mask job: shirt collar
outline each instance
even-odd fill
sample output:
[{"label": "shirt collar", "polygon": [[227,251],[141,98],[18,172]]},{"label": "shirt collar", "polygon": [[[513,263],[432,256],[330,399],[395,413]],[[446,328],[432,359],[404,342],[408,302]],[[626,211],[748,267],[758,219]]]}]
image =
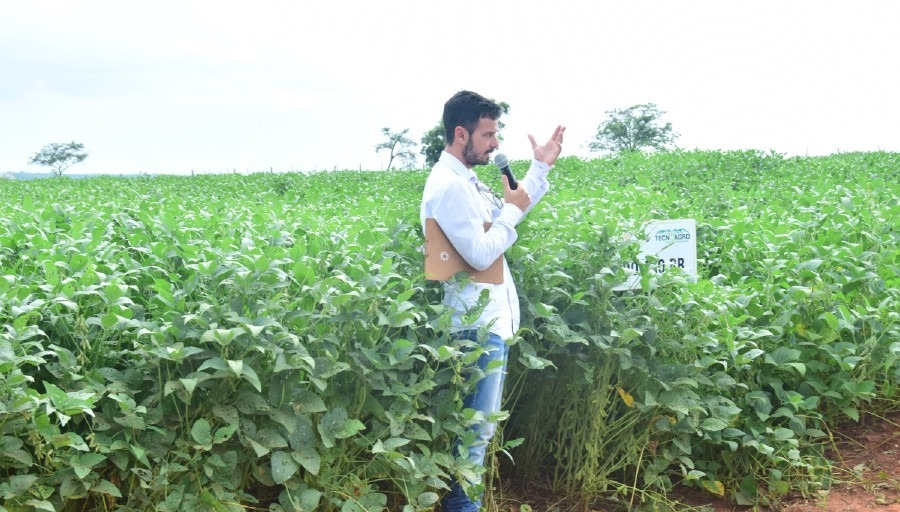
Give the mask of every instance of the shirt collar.
[{"label": "shirt collar", "polygon": [[477,184],[478,180],[477,175],[472,170],[468,168],[456,157],[446,151],[443,151],[439,159],[440,162],[446,165],[456,174],[462,178],[471,182]]}]

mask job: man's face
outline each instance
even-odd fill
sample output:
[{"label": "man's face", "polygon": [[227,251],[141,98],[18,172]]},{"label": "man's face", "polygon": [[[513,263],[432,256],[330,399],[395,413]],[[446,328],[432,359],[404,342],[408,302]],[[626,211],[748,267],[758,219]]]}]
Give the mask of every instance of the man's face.
[{"label": "man's face", "polygon": [[490,160],[490,153],[500,146],[497,138],[498,128],[498,120],[486,118],[481,118],[475,129],[469,136],[463,151],[464,163],[470,168],[476,165],[486,165]]}]

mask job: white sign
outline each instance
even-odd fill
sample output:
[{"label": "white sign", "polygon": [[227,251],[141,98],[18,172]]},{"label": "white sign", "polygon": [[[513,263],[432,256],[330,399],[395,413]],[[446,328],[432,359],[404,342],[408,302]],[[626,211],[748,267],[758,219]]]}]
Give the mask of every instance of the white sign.
[{"label": "white sign", "polygon": [[645,230],[648,239],[642,242],[638,260],[625,265],[632,273],[625,282],[616,286],[613,290],[624,290],[640,288],[640,277],[638,261],[650,263],[650,271],[659,275],[670,268],[677,267],[687,274],[697,276],[697,270],[696,219],[675,219],[654,221],[646,225]]}]

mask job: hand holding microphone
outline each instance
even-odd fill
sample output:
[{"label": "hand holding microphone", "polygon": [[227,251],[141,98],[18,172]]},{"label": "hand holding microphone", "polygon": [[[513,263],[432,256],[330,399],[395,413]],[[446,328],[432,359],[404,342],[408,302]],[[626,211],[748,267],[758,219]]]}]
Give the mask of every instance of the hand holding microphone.
[{"label": "hand holding microphone", "polygon": [[519,188],[518,184],[509,167],[508,160],[505,155],[499,153],[494,156],[494,162],[501,171],[501,180],[504,186],[504,201],[516,205],[521,211],[525,212],[531,204],[531,200],[530,195],[525,188]]}]

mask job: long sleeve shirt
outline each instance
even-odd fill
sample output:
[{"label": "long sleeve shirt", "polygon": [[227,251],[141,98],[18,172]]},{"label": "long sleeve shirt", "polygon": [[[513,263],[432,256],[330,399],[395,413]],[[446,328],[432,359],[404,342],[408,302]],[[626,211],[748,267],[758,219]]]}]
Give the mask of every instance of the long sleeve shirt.
[{"label": "long sleeve shirt", "polygon": [[[519,328],[520,318],[519,302],[516,287],[503,254],[518,239],[515,227],[549,190],[547,178],[550,166],[534,159],[528,172],[518,183],[530,193],[531,204],[525,212],[513,204],[504,202],[498,198],[483,184],[479,182],[475,173],[456,158],[445,151],[433,168],[425,184],[420,214],[423,230],[427,218],[434,218],[456,250],[467,263],[477,270],[485,270],[498,258],[503,257],[503,282],[499,284],[469,282],[463,283],[451,281],[445,282],[443,303],[453,309],[453,327],[455,331],[483,327],[505,339],[510,339]],[[472,324],[463,324],[463,315],[477,304],[483,290],[489,292],[489,301],[476,322]],[[483,230],[486,222],[492,223],[488,231]]]}]

